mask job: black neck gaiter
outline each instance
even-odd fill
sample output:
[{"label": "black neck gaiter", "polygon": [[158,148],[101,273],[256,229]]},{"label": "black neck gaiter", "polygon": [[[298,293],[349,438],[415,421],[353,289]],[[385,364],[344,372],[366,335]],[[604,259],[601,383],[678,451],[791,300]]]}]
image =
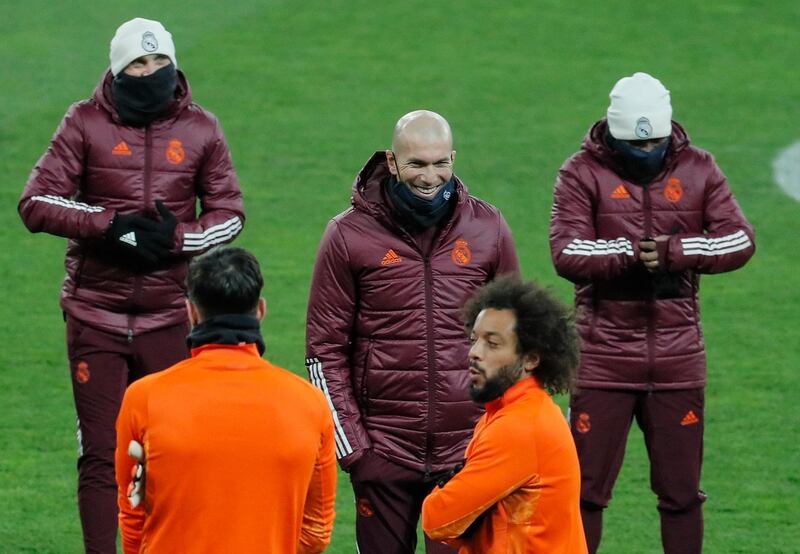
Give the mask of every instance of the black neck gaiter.
[{"label": "black neck gaiter", "polygon": [[260,354],[264,354],[265,346],[260,330],[260,323],[256,316],[240,314],[225,314],[207,318],[200,323],[194,326],[187,338],[187,343],[190,348],[196,348],[208,344],[215,344],[234,345],[255,343]]},{"label": "black neck gaiter", "polygon": [[607,143],[616,155],[628,177],[635,183],[650,183],[663,169],[667,150],[670,143],[670,137],[653,150],[648,152],[634,146],[623,140],[618,140],[607,132],[606,139]]},{"label": "black neck gaiter", "polygon": [[411,191],[407,185],[392,175],[387,185],[387,192],[396,211],[402,220],[419,230],[425,230],[438,223],[450,215],[456,199],[454,178],[452,178],[439,190],[434,198],[429,200],[418,196]]},{"label": "black neck gaiter", "polygon": [[174,64],[170,64],[147,76],[135,77],[121,72],[112,80],[112,93],[115,106],[120,119],[123,124],[135,127],[141,127],[146,126],[167,112],[174,99],[177,82],[177,72]]}]

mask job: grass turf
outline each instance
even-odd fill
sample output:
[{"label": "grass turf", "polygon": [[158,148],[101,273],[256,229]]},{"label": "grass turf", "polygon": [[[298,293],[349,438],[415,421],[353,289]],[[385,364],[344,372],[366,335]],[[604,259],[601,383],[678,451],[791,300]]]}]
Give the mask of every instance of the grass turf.
[{"label": "grass turf", "polygon": [[[67,3],[34,0],[0,7],[0,24],[6,57],[0,106],[0,172],[6,181],[0,192],[0,282],[4,295],[0,332],[0,414],[0,552],[80,552],[81,544],[75,499],[74,417],[57,298],[63,270],[63,239],[27,234],[16,214],[16,202],[26,178],[70,102],[87,97],[107,64],[107,45],[118,23],[138,15],[162,20],[174,35],[179,63],[190,79],[195,99],[221,117],[245,193],[248,222],[237,244],[255,251],[265,268],[270,312],[263,326],[270,360],[302,374],[305,302],[317,243],[328,218],[347,207],[352,177],[374,150],[387,147],[394,120],[419,106],[439,111],[452,122],[458,153],[456,170],[475,194],[501,207],[514,232],[525,275],[550,285],[567,301],[571,286],[555,276],[548,258],[547,231],[552,185],[558,165],[575,150],[589,125],[604,114],[609,90],[617,78],[642,69],[660,77],[672,92],[675,113],[696,144],[714,153],[757,232],[758,254],[742,271],[703,279],[702,303],[709,360],[704,488],[710,494],[705,510],[707,552],[798,552],[799,542],[800,391],[795,376],[800,356],[796,329],[798,261],[792,250],[800,236],[800,208],[771,182],[771,161],[777,152],[798,138],[800,75],[795,71],[800,4],[786,0],[760,5],[743,1],[653,3],[548,1],[489,3],[467,0],[456,3],[340,1],[194,2],[190,5],[132,1]],[[606,524],[601,553],[659,552],[657,519],[641,434],[634,431]],[[353,552],[354,512],[346,476],[341,477],[332,552]]]}]

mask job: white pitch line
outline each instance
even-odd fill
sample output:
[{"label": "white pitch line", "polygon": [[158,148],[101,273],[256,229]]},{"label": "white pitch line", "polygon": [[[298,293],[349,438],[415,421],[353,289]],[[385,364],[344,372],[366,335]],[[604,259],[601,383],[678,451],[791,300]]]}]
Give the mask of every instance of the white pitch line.
[{"label": "white pitch line", "polygon": [[800,142],[796,142],[780,152],[773,162],[773,173],[775,181],[785,193],[796,200],[800,201]]}]

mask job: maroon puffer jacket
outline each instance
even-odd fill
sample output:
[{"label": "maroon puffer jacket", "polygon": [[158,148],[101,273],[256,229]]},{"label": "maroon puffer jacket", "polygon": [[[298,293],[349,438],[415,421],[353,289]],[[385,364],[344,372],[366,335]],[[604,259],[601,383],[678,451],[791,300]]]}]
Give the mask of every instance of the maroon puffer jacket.
[{"label": "maroon puffer jacket", "polygon": [[[591,128],[580,151],[564,163],[556,181],[550,228],[551,253],[558,274],[574,282],[582,345],[579,387],[647,390],[693,388],[705,386],[706,364],[698,302],[699,274],[731,271],[744,265],[755,251],[753,232],[730,191],[727,181],[710,154],[689,145],[689,139],[681,126],[674,122],[664,170],[649,185],[641,186],[621,178],[615,157],[604,142],[607,123],[603,119]],[[671,235],[659,248],[659,264],[667,271],[651,276],[639,260],[638,242],[643,238]]]},{"label": "maroon puffer jacket", "polygon": [[[98,85],[92,98],[70,106],[49,146],[32,171],[17,209],[30,232],[45,232],[69,238],[65,263],[67,272],[61,294],[61,306],[67,313],[91,326],[130,336],[185,321],[184,286],[188,259],[218,244],[232,240],[242,229],[244,218],[241,194],[226,142],[215,117],[193,102],[188,83],[180,71],[176,103],[166,117],[142,129],[121,125],[111,100],[112,77],[109,70]],[[117,249],[111,248],[103,238],[116,212],[156,215],[155,201],[161,200],[178,218],[174,261],[150,271],[140,271]],[[195,205],[199,197],[202,213],[197,217]]]},{"label": "maroon puffer jacket", "polygon": [[382,191],[389,175],[384,152],[378,152],[369,160],[356,179],[353,187],[352,208],[335,217],[328,225],[319,248],[309,300],[307,324],[307,365],[312,382],[329,397],[335,423],[337,455],[343,468],[347,469],[369,448],[399,464],[418,471],[436,472],[451,468],[463,455],[474,425],[482,410],[471,401],[468,392],[468,344],[458,312],[473,291],[499,274],[518,271],[518,261],[509,228],[499,211],[489,204],[468,195],[465,185],[456,179],[458,202],[452,217],[433,242],[430,253],[424,255],[416,241],[395,222]]}]

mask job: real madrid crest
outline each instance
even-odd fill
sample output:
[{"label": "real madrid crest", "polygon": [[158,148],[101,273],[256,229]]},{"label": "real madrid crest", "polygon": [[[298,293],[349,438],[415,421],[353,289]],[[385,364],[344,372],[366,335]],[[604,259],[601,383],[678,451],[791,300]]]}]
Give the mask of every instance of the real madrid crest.
[{"label": "real madrid crest", "polygon": [[457,239],[451,254],[451,257],[454,263],[458,265],[467,265],[471,260],[471,251],[467,241],[463,239]]},{"label": "real madrid crest", "polygon": [[174,165],[177,165],[184,161],[185,157],[185,152],[182,145],[182,141],[175,139],[169,140],[168,146],[165,152],[166,157],[169,162]]},{"label": "real madrid crest", "polygon": [[644,140],[650,138],[652,134],[652,126],[648,118],[642,117],[637,120],[634,132],[637,137]]},{"label": "real madrid crest", "polygon": [[142,34],[142,38],[141,45],[143,49],[147,52],[153,52],[158,49],[158,42],[155,36],[152,32],[148,31]]},{"label": "real madrid crest", "polygon": [[667,200],[671,202],[676,203],[680,201],[683,194],[683,190],[680,178],[674,177],[670,177],[667,181],[664,191],[664,195]]},{"label": "real madrid crest", "polygon": [[589,413],[582,412],[578,414],[577,420],[573,423],[575,428],[579,433],[585,434],[589,432],[591,428],[591,423]]}]

